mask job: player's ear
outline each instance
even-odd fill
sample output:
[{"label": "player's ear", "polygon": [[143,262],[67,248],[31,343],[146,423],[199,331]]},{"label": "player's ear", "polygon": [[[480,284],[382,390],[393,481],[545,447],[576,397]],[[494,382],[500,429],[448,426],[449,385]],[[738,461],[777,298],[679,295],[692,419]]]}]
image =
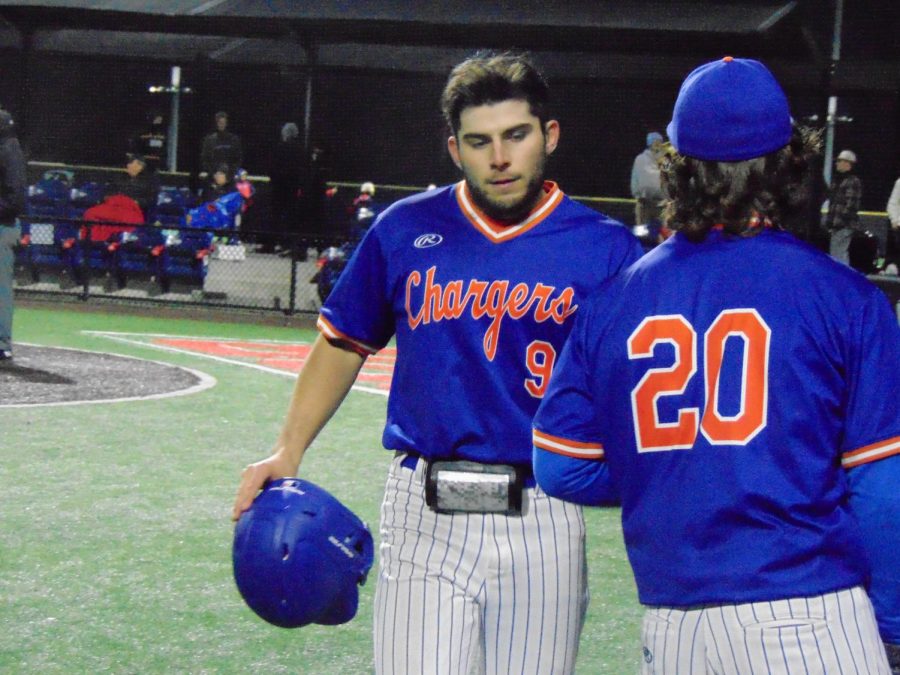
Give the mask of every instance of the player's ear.
[{"label": "player's ear", "polygon": [[549,120],[544,126],[545,150],[548,155],[554,152],[558,144],[560,133],[560,126],[557,120]]},{"label": "player's ear", "polygon": [[448,139],[447,144],[449,153],[454,163],[458,168],[462,169],[462,165],[460,159],[459,148],[457,140],[455,135],[451,135]]}]

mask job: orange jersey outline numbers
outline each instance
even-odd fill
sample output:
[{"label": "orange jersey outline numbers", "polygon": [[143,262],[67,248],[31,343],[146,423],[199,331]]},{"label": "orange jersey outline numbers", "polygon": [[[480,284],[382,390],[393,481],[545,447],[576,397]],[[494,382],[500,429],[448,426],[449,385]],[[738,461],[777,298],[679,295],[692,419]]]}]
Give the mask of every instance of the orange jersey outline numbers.
[{"label": "orange jersey outline numbers", "polygon": [[[712,445],[743,445],[752,440],[767,424],[769,364],[771,329],[755,309],[740,308],[721,311],[704,334],[704,396],[706,401],[702,418],[697,407],[679,409],[676,422],[660,423],[657,402],[663,396],[678,396],[684,393],[691,379],[697,373],[697,331],[683,315],[659,315],[645,318],[627,339],[628,355],[631,360],[653,356],[657,344],[668,343],[674,347],[674,363],[669,367],[649,369],[630,393],[636,444],[639,453],[692,448],[699,430]],[[725,347],[729,338],[742,340],[741,408],[734,416],[723,416],[718,409],[720,385]]]},{"label": "orange jersey outline numbers", "polygon": [[535,378],[525,378],[524,385],[529,394],[536,398],[542,398],[546,391],[554,365],[557,354],[555,349],[551,343],[540,340],[534,340],[526,347],[526,366],[528,370]]},{"label": "orange jersey outline numbers", "polygon": [[[736,309],[722,311],[704,335],[705,391],[706,406],[701,423],[701,430],[709,442],[714,445],[733,444],[742,445],[748,442],[766,426],[767,418],[769,350],[771,330],[755,309]],[[741,405],[738,413],[729,417],[721,415],[718,409],[719,384],[726,342],[730,338],[740,339],[743,343],[741,395]]]},{"label": "orange jersey outline numbers", "polygon": [[665,315],[646,317],[628,339],[628,355],[631,360],[652,356],[658,343],[670,343],[674,348],[674,363],[668,368],[649,368],[631,394],[632,413],[638,452],[665,451],[692,448],[697,433],[699,410],[695,408],[680,409],[676,423],[659,422],[657,402],[661,396],[676,396],[684,393],[689,381],[696,372],[696,348],[697,336],[695,330],[682,315]]}]

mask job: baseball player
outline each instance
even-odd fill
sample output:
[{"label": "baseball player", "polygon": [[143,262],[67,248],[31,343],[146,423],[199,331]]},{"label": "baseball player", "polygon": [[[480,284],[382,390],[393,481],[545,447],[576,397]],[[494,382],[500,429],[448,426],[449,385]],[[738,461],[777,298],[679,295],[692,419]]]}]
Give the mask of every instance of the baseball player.
[{"label": "baseball player", "polygon": [[451,72],[441,103],[452,133],[448,141],[449,154],[464,176],[459,183],[401,200],[382,214],[366,235],[321,311],[318,324],[321,333],[301,374],[274,455],[245,469],[234,508],[235,516],[247,507],[265,480],[294,474],[309,443],[339,405],[366,357],[396,338],[397,356],[383,437],[383,446],[395,453],[388,475],[380,525],[380,574],[376,585],[374,633],[375,667],[377,673],[572,673],[587,600],[583,520],[580,507],[554,499],[535,488],[531,464],[531,422],[579,305],[608,278],[634,262],[642,249],[626,227],[568,199],[555,183],[544,180],[544,164],[557,145],[560,125],[548,115],[549,93],[542,76],[526,58],[516,55],[485,55],[466,60]]},{"label": "baseball player", "polygon": [[644,673],[890,673],[882,639],[895,659],[900,643],[900,368],[900,328],[884,295],[861,275],[778,229],[778,223],[802,207],[804,179],[819,145],[816,136],[792,126],[786,97],[769,71],[758,61],[728,58],[699,67],[683,83],[667,133],[676,151],[664,171],[670,198],[667,218],[678,233],[625,271],[582,307],[534,422],[534,469],[539,485],[552,495],[589,505],[621,501],[625,543],[645,612],[642,633]]}]

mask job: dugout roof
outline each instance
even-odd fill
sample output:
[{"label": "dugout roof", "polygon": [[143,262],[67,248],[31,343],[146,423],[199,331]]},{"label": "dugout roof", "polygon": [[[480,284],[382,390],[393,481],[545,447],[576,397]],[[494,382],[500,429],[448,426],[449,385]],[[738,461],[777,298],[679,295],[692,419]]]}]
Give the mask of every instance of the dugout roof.
[{"label": "dugout roof", "polygon": [[[820,0],[570,0],[553,4],[540,0],[492,3],[481,0],[368,0],[359,3],[342,0],[127,0],[0,2],[0,47],[101,56],[124,56],[178,63],[204,56],[214,61],[301,67],[314,60],[318,66],[443,72],[475,48],[519,48],[540,52],[542,64],[551,76],[654,78],[680,77],[700,60],[730,53],[784,62],[779,74],[793,71],[798,79],[817,77],[830,58],[834,3]],[[846,70],[846,84],[895,89],[899,79],[897,34],[899,29],[897,2],[873,3],[862,11],[849,2],[844,16],[845,58],[856,59],[856,65]]]}]

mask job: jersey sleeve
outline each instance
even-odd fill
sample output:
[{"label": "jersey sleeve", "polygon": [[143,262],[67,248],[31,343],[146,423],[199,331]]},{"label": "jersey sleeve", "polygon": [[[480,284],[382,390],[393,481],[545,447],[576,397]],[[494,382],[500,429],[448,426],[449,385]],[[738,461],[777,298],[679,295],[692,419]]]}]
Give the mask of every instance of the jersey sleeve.
[{"label": "jersey sleeve", "polygon": [[849,504],[858,522],[871,573],[868,591],[874,607],[881,635],[885,642],[900,645],[900,546],[896,545],[900,537],[900,427],[900,401],[897,394],[900,389],[900,328],[889,304],[881,292],[875,292],[858,317],[852,334],[855,340],[848,366],[850,389],[842,465],[847,469],[850,488]]},{"label": "jersey sleeve", "polygon": [[883,293],[873,288],[870,296],[862,311],[856,316],[850,332],[846,375],[850,384],[841,461],[844,467],[848,469],[900,453],[900,398],[897,394],[900,389],[900,327],[889,303]]},{"label": "jersey sleeve", "polygon": [[395,332],[387,281],[387,262],[381,249],[377,225],[369,230],[345,267],[320,312],[317,327],[330,342],[365,355],[373,354],[385,346]]},{"label": "jersey sleeve", "polygon": [[609,474],[597,425],[582,341],[585,331],[589,330],[588,311],[581,311],[551,377],[549,386],[533,421],[533,464],[536,481],[544,491],[553,496],[570,501],[587,505],[613,504],[618,502],[618,493]]},{"label": "jersey sleeve", "polygon": [[900,455],[894,455],[884,460],[865,464],[849,471],[850,495],[850,507],[859,524],[861,536],[870,566],[870,580],[868,592],[872,601],[882,639],[887,643],[900,644],[900,542],[900,492],[897,487],[900,483]]}]

